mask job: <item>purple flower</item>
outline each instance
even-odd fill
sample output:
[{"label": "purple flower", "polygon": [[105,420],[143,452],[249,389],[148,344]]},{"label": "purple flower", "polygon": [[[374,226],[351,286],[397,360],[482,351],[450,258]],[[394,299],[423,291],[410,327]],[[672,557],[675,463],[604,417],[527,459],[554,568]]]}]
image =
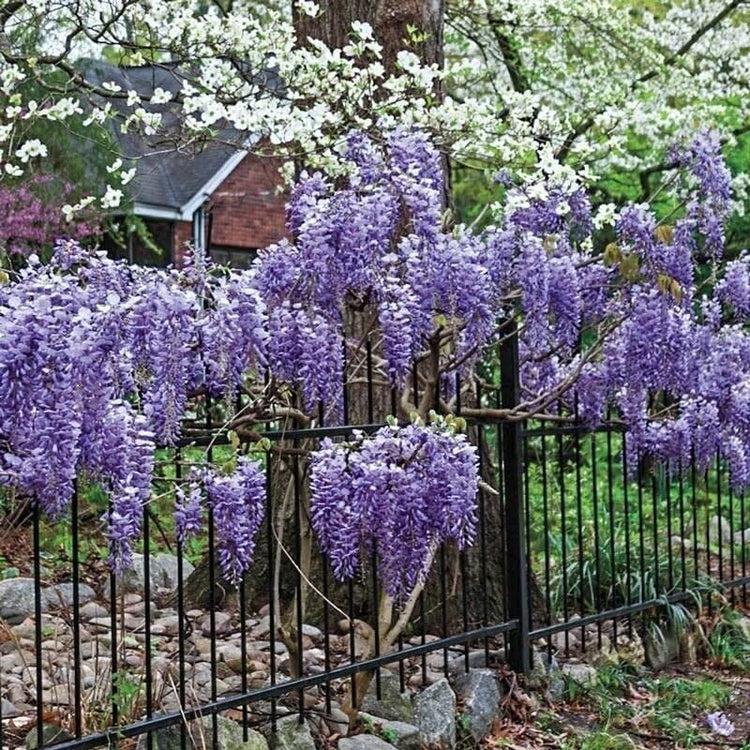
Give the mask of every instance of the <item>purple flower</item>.
[{"label": "purple flower", "polygon": [[312,525],[337,579],[351,579],[359,568],[359,555],[377,548],[379,568],[385,591],[398,603],[402,603],[417,583],[427,575],[432,555],[438,545],[452,539],[460,548],[473,542],[476,526],[478,471],[476,450],[465,438],[435,426],[423,427],[413,425],[403,428],[385,427],[369,437],[359,434],[349,443],[336,443],[326,440],[312,456],[310,474]]},{"label": "purple flower", "polygon": [[719,711],[708,714],[706,717],[706,724],[710,730],[714,733],[724,737],[729,737],[735,732],[735,728],[733,724],[729,719],[724,712]]}]

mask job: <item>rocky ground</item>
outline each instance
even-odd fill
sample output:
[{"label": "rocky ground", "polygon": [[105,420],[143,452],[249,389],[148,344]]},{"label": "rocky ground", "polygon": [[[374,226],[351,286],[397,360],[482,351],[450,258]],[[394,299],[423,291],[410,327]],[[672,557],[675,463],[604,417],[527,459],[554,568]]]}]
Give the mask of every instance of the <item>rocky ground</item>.
[{"label": "rocky ground", "polygon": [[[371,684],[356,727],[340,707],[348,681],[306,689],[302,697],[305,721],[300,725],[297,691],[280,698],[274,709],[278,721],[276,734],[270,734],[271,704],[262,700],[216,718],[216,742],[211,718],[190,726],[188,747],[215,747],[219,750],[267,750],[269,737],[281,750],[310,750],[337,745],[343,750],[414,750],[425,745],[443,747],[489,745],[522,748],[560,747],[596,750],[600,745],[586,745],[586,735],[612,729],[598,714],[620,699],[593,698],[619,669],[632,681],[644,674],[644,663],[661,670],[677,659],[695,660],[695,645],[687,635],[640,639],[637,630],[620,623],[617,632],[611,624],[581,628],[554,635],[549,643],[537,643],[532,674],[520,681],[505,667],[502,644],[470,649],[468,674],[463,649],[441,650],[404,662],[403,679],[395,663]],[[241,692],[245,678],[249,690],[271,685],[271,648],[275,649],[275,683],[288,681],[294,672],[286,646],[277,639],[272,644],[268,613],[262,610],[241,622],[237,612],[215,611],[213,646],[211,616],[202,609],[187,610],[183,624],[184,641],[180,644],[180,619],[174,604],[176,562],[165,554],[152,561],[151,658],[153,712],[179,710],[181,673],[186,706],[196,706]],[[75,694],[73,593],[71,584],[52,585],[42,591],[41,647],[37,653],[33,579],[18,577],[0,581],[0,677],[2,749],[35,745],[37,666],[40,662],[46,741],[62,740],[74,731]],[[123,725],[143,717],[145,705],[146,627],[142,569],[137,565],[120,585],[115,607],[117,638],[113,651],[111,606],[85,584],[79,586],[82,734],[98,731],[112,725],[112,656],[119,663],[115,704]],[[624,709],[613,741],[600,747],[637,746],[683,746],[658,744],[665,735],[640,725]],[[302,671],[306,676],[325,672],[327,639],[318,627],[307,623],[302,630]],[[342,619],[328,636],[328,658],[332,667],[350,662],[350,622]],[[152,736],[152,749],[171,750],[181,746],[180,729],[170,728]],[[355,647],[358,657],[367,646],[367,626],[354,621]],[[636,694],[658,703],[660,688],[633,685]],[[243,734],[238,719],[262,731]],[[142,740],[122,742],[122,747],[148,747]],[[744,733],[744,722],[736,713],[733,723]],[[241,642],[243,629],[247,636],[244,661]],[[179,658],[181,644],[186,658],[181,669]],[[419,636],[407,640],[406,645],[422,643]],[[698,714],[690,720],[699,726],[702,720]],[[745,621],[750,642],[750,620]],[[402,678],[408,691],[401,693]]]}]

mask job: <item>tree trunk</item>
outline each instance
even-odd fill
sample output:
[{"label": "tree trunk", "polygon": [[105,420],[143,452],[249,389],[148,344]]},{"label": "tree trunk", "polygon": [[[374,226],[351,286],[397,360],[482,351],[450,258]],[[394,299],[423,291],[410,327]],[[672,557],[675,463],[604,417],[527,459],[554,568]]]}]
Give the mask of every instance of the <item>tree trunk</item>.
[{"label": "tree trunk", "polygon": [[[383,63],[387,74],[394,72],[397,54],[407,46],[427,64],[443,64],[443,37],[445,0],[321,0],[318,4],[322,11],[314,18],[300,14],[295,7],[293,16],[299,43],[304,44],[309,37],[320,40],[332,48],[342,47],[347,43],[353,22],[358,21],[370,23],[377,39],[383,47]],[[410,46],[410,27],[419,34],[421,41]]]}]

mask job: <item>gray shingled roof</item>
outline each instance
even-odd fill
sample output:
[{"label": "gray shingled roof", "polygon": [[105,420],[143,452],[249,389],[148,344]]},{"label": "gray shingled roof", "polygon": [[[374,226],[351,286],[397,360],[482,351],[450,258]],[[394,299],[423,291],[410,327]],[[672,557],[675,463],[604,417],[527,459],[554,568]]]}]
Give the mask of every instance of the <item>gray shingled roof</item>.
[{"label": "gray shingled roof", "polygon": [[[122,134],[116,121],[112,130],[124,157],[135,160],[136,174],[128,187],[131,197],[137,202],[170,209],[178,209],[190,200],[222,167],[233,154],[242,147],[243,135],[231,129],[224,129],[219,133],[222,143],[211,142],[199,149],[187,150],[178,146],[179,140],[176,136],[181,123],[181,116],[176,105],[148,105],[146,109],[162,113],[163,132],[156,136],[148,137],[135,133]],[[97,60],[81,60],[81,66],[88,81],[99,86],[106,81],[116,83],[125,91],[135,90],[143,97],[149,97],[157,87],[175,94],[182,88],[178,70],[162,66],[122,67]],[[111,98],[112,107],[127,116],[132,112],[123,99]],[[175,137],[170,138],[170,131]]]}]

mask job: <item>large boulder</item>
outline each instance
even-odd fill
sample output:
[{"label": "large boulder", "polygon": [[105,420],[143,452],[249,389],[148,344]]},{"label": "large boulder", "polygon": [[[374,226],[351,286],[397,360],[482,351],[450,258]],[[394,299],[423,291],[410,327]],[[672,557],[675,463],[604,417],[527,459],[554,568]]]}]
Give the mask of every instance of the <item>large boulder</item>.
[{"label": "large boulder", "polygon": [[393,750],[395,746],[372,734],[360,734],[352,737],[341,739],[338,744],[339,750]]},{"label": "large boulder", "polygon": [[384,720],[366,713],[360,714],[366,726],[371,725],[381,738],[400,750],[419,750],[420,745],[419,734],[419,730],[417,726],[405,722]]},{"label": "large boulder", "polygon": [[361,705],[362,710],[377,717],[388,720],[412,723],[414,718],[414,710],[410,694],[401,692],[400,679],[398,675],[387,670],[381,670],[380,677],[380,699],[377,695],[377,683],[374,677]]},{"label": "large boulder", "polygon": [[447,679],[443,678],[419,694],[416,699],[416,716],[421,746],[446,749],[454,747],[456,742],[456,723],[455,719],[456,705],[456,699]]},{"label": "large boulder", "polygon": [[271,737],[271,744],[274,750],[315,750],[316,748],[309,724],[305,721],[300,723],[298,715],[295,714],[284,717],[277,722],[277,728],[275,733]]},{"label": "large boulder", "polygon": [[[19,577],[0,581],[0,619],[11,625],[15,625],[20,623],[35,612],[35,582],[33,578]],[[41,594],[41,610],[44,614],[52,609],[69,608],[73,602],[73,583],[65,583],[43,588]],[[86,603],[94,599],[95,593],[92,588],[84,583],[80,583],[78,589],[80,605]]]},{"label": "large boulder", "polygon": [[[244,740],[242,726],[236,722],[221,716],[216,716],[216,722],[217,726],[216,743],[214,743],[213,734],[212,717],[206,717],[201,720],[192,723],[189,730],[185,732],[186,750],[203,750],[208,747],[218,750],[268,750],[268,743],[262,734],[252,729],[248,729],[248,739]],[[151,750],[182,750],[182,736],[181,725],[177,724],[156,731],[151,734]],[[146,735],[140,735],[136,746],[137,750],[145,750],[149,747]]]},{"label": "large boulder", "polygon": [[[47,747],[55,744],[74,739],[72,735],[59,725],[51,723],[44,723],[42,726],[42,747]],[[39,747],[37,727],[35,725],[26,736],[24,744],[27,750],[35,750]]]},{"label": "large boulder", "polygon": [[491,732],[493,723],[500,714],[500,703],[501,694],[497,678],[494,672],[488,669],[472,669],[467,673],[459,676],[455,682],[455,690],[458,697],[464,704],[464,715],[468,720],[468,727],[472,737],[476,743],[482,742]]},{"label": "large boulder", "polygon": [[[164,552],[151,556],[149,569],[150,589],[151,597],[157,594],[168,595],[173,594],[177,591],[179,583],[178,570],[178,557]],[[145,588],[144,555],[140,554],[134,554],[131,566],[118,578],[119,593],[135,593],[143,595]],[[194,567],[190,562],[183,558],[183,583],[188,577],[193,571]]]}]

